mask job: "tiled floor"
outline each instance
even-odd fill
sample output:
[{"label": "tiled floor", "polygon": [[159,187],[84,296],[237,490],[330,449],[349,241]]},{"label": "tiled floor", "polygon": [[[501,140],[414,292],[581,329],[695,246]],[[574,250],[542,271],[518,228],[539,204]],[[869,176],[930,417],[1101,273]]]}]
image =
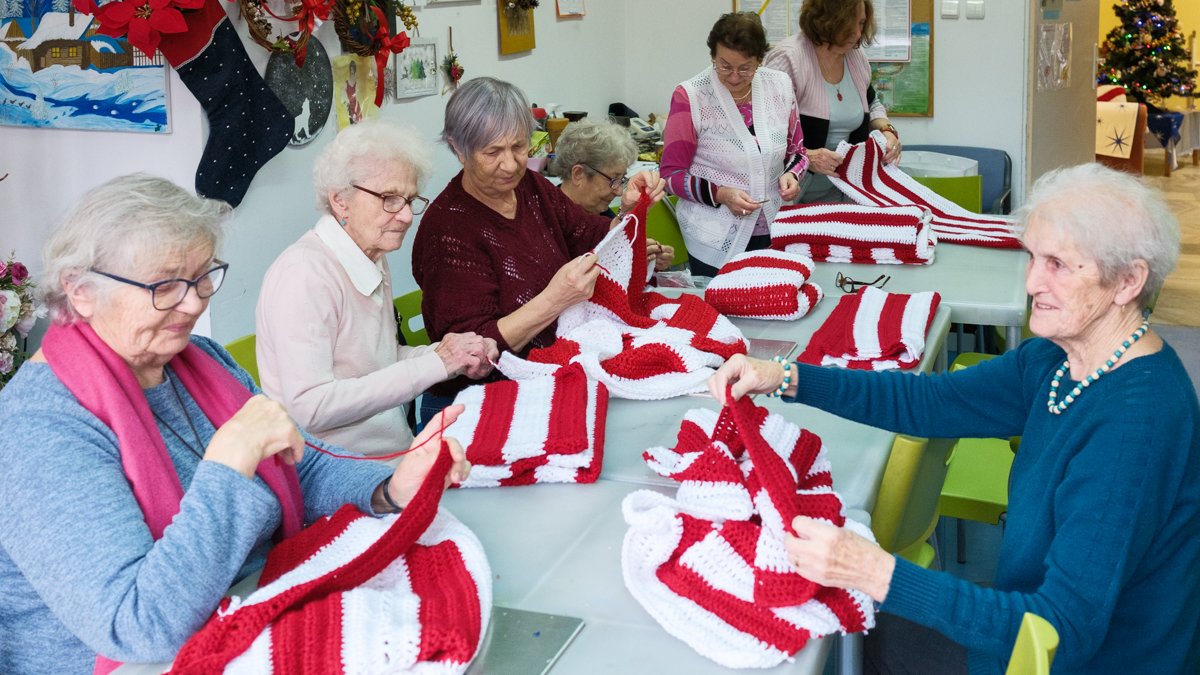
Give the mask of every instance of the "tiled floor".
[{"label": "tiled floor", "polygon": [[1162,177],[1163,158],[1160,152],[1147,152],[1145,166],[1145,181],[1163,191],[1180,222],[1181,230],[1181,254],[1177,268],[1167,279],[1152,318],[1152,323],[1196,326],[1200,326],[1200,166],[1192,165],[1189,157],[1168,177]]}]

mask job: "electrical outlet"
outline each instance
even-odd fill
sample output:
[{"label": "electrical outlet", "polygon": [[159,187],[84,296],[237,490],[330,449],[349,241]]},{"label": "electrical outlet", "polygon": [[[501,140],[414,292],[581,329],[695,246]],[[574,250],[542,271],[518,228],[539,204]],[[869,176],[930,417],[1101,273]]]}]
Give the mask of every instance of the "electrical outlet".
[{"label": "electrical outlet", "polygon": [[966,0],[966,19],[985,19],[985,4],[984,0]]},{"label": "electrical outlet", "polygon": [[942,19],[957,19],[959,15],[959,0],[942,0],[940,14]]}]

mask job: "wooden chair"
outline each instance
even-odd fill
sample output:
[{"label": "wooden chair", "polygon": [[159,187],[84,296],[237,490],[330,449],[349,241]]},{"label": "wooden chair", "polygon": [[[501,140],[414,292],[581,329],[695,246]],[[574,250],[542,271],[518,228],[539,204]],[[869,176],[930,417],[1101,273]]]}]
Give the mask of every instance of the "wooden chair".
[{"label": "wooden chair", "polygon": [[413,326],[414,320],[422,317],[421,307],[423,294],[420,289],[394,298],[394,306],[397,314],[399,327],[407,345],[412,346],[427,345],[431,343],[428,333],[423,324],[418,328]]},{"label": "wooden chair", "polygon": [[1051,666],[1054,659],[1059,641],[1059,637],[1054,626],[1038,615],[1026,611],[1023,617],[1020,629],[1006,671],[1006,675],[1049,675]]},{"label": "wooden chair", "polygon": [[249,334],[226,344],[225,348],[239,365],[250,374],[256,384],[261,386],[257,364],[256,351],[256,334]]}]

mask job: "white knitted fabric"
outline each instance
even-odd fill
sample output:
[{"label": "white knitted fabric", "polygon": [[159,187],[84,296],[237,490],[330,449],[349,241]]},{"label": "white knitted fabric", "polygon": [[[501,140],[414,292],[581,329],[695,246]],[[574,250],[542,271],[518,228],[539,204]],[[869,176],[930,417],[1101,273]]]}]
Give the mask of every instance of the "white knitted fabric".
[{"label": "white knitted fabric", "polygon": [[711,66],[681,85],[688,94],[698,145],[689,171],[693,176],[705,179],[717,185],[745,190],[754,200],[766,200],[761,209],[747,215],[735,215],[725,206],[716,208],[681,198],[675,208],[688,253],[715,267],[720,267],[733,255],[744,251],[760,215],[771,221],[781,204],[778,186],[773,180],[783,172],[787,153],[789,117],[795,105],[795,94],[789,78],[783,73],[766,68],[757,69],[751,84],[755,135],[751,135],[730,93],[718,80]]},{"label": "white knitted fabric", "polygon": [[852,204],[814,204],[784,207],[770,225],[772,248],[810,257],[817,262],[885,264],[929,264],[933,262],[936,239],[931,226],[932,214],[928,209],[916,206],[870,207]]},{"label": "white knitted fabric", "polygon": [[886,370],[916,367],[924,352],[928,328],[941,300],[940,294],[935,292],[908,294],[889,293],[872,286],[865,286],[855,293],[844,296],[831,314],[813,336],[798,361],[815,365],[831,365],[854,369]]},{"label": "white knitted fabric", "polygon": [[675,449],[651,448],[643,453],[650,468],[681,483],[674,498],[647,489],[632,493],[623,501],[623,513],[629,527],[622,550],[622,568],[627,589],[664,629],[713,661],[730,668],[771,667],[791,658],[810,639],[836,632],[858,632],[874,627],[874,605],[864,593],[821,587],[800,576],[788,561],[783,537],[795,515],[820,518],[873,540],[869,528],[844,518],[841,501],[832,489],[829,465],[819,438],[743,399],[719,414],[709,410],[691,410],[685,416]]},{"label": "white knitted fabric", "polygon": [[746,352],[746,342],[739,330],[724,316],[696,296],[685,294],[676,299],[643,290],[651,271],[645,259],[644,202],[594,249],[601,271],[591,298],[567,309],[559,317],[556,328],[557,340],[552,346],[531,351],[527,360],[505,352],[499,361],[498,369],[511,379],[517,380],[549,374],[568,363],[580,363],[590,378],[603,383],[611,396],[642,400],[662,399],[705,390],[708,377],[733,354]]},{"label": "white knitted fabric", "polygon": [[905,206],[914,205],[928,208],[932,214],[932,227],[939,241],[995,248],[1021,248],[1020,236],[1022,231],[1015,218],[1010,216],[975,214],[944,198],[918,182],[904,172],[895,164],[883,164],[886,142],[882,132],[872,131],[867,141],[853,145],[842,141],[837,150],[844,158],[835,175],[830,176],[831,182],[854,201],[865,206]]},{"label": "white knitted fabric", "polygon": [[458,487],[490,487],[539,483],[590,483],[597,479],[601,470],[608,394],[604,385],[587,377],[581,365],[572,364],[549,375],[516,381],[503,381],[469,387],[458,394],[453,403],[466,406],[448,433],[461,442],[472,465],[469,477]]},{"label": "white knitted fabric", "polygon": [[825,295],[818,285],[808,282],[813,270],[813,259],[789,252],[764,250],[743,253],[736,256],[723,266],[705,290],[705,300],[724,315],[762,319],[793,320],[807,315]]}]

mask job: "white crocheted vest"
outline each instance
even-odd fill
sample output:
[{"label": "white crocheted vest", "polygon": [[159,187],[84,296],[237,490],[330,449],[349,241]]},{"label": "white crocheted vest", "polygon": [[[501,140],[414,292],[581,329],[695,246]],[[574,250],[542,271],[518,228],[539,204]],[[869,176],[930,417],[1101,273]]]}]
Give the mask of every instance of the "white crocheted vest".
[{"label": "white crocheted vest", "polygon": [[[772,221],[781,203],[777,181],[784,168],[788,139],[788,119],[794,104],[794,93],[787,76],[781,72],[759,67],[752,81],[752,99],[755,134],[751,135],[728,90],[719,83],[711,67],[681,84],[688,93],[698,144],[691,168],[692,174],[721,186],[745,190],[754,200],[768,200],[761,206],[768,223]],[[736,216],[725,206],[716,209],[697,202],[681,200],[676,210],[689,254],[719,269],[732,256],[744,251],[759,217],[758,211],[746,216]]]}]

